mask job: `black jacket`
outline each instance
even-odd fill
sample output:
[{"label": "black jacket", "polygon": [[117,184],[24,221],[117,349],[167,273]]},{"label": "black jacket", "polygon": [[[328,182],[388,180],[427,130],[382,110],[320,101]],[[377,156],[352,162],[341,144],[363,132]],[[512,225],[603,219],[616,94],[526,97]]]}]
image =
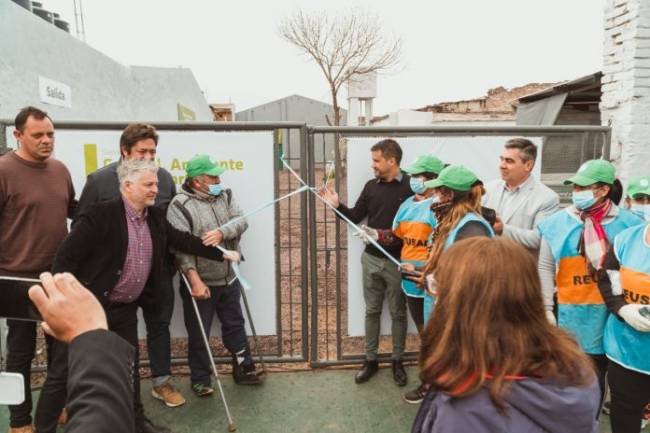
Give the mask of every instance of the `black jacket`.
[{"label": "black jacket", "polygon": [[[128,232],[124,204],[121,198],[94,204],[80,217],[58,250],[54,262],[52,272],[70,272],[95,294],[101,303],[106,307],[109,295],[119,280],[126,258],[128,243]],[[217,248],[204,246],[200,238],[176,229],[167,222],[164,211],[156,207],[148,207],[147,222],[151,233],[153,253],[151,270],[141,298],[144,302],[151,303],[156,302],[159,291],[163,261],[168,252],[168,247],[191,254],[222,261],[224,256]]]},{"label": "black jacket", "polygon": [[132,370],[134,366],[135,349],[129,343],[112,332],[105,330],[94,330],[79,335],[69,344],[68,361],[69,374],[67,387],[68,393],[66,406],[69,416],[69,420],[65,427],[65,433],[89,432],[98,433],[132,433],[134,429],[133,388]]}]

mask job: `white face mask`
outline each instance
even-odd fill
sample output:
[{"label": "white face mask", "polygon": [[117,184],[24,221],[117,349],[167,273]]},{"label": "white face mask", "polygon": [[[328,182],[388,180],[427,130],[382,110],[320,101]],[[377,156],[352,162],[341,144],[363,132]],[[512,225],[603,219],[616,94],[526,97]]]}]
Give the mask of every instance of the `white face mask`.
[{"label": "white face mask", "polygon": [[631,203],[630,211],[634,213],[645,220],[645,221],[650,222],[650,204],[639,204],[633,203],[632,205]]}]

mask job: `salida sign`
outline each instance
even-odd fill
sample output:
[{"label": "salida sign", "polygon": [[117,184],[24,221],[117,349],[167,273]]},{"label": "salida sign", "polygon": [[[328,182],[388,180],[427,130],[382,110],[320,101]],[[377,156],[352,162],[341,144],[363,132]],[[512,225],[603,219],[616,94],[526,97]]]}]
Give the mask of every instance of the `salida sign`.
[{"label": "salida sign", "polygon": [[41,102],[62,107],[71,108],[71,90],[69,86],[63,83],[58,82],[45,77],[39,76],[39,94]]}]

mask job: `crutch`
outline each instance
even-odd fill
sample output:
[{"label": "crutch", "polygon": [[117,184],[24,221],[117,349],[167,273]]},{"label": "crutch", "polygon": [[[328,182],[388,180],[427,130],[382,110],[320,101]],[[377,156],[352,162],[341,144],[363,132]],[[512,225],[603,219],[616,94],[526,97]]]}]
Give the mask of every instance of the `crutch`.
[{"label": "crutch", "polygon": [[265,363],[264,358],[259,348],[255,327],[253,321],[244,287],[240,278],[240,290],[244,304],[249,324],[252,332],[254,345],[255,345],[255,351],[260,360],[262,368],[260,375],[266,375],[267,372]]},{"label": "crutch", "polygon": [[208,338],[203,325],[196,301],[192,295],[191,291],[191,287],[186,277],[179,268],[179,273],[185,284],[190,296],[199,325],[206,349],[210,360],[213,373],[215,377],[220,394],[224,407],[228,421],[228,432],[236,432],[236,426],[231,416],[230,411],[225,396],[215,363],[210,347]]},{"label": "crutch", "polygon": [[[241,293],[249,323],[252,331],[255,350],[260,360],[262,367],[262,371],[257,376],[266,375],[267,371],[263,356],[260,351],[255,328],[252,318],[249,305],[245,291],[250,290],[252,285],[242,276],[239,267],[237,263],[233,262],[232,264],[232,268],[235,274],[235,278],[228,284],[232,284],[235,279],[239,280],[240,286],[240,293]],[[215,246],[224,254],[228,254],[228,250],[219,245]]]}]

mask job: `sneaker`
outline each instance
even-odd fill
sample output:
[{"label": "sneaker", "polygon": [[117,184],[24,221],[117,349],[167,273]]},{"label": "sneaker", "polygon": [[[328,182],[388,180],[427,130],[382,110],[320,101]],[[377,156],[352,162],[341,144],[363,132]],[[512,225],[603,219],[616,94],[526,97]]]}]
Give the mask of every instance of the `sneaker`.
[{"label": "sneaker", "polygon": [[169,380],[163,384],[159,386],[154,386],[152,389],[152,396],[155,398],[164,402],[166,406],[171,407],[177,407],[183,405],[185,402],[185,400],[181,393],[175,389]]},{"label": "sneaker", "polygon": [[235,383],[239,385],[261,385],[261,380],[255,368],[255,364],[249,364],[235,365],[232,372]]},{"label": "sneaker", "polygon": [[403,398],[407,403],[412,404],[420,404],[423,400],[429,388],[428,384],[421,383],[419,387],[408,392],[404,394]]},{"label": "sneaker", "polygon": [[209,385],[208,385],[201,383],[195,383],[191,385],[192,389],[196,396],[201,397],[203,397],[211,395],[214,393],[214,388],[213,388]]},{"label": "sneaker", "polygon": [[259,385],[262,383],[251,356],[248,347],[236,353],[232,354],[232,373],[235,383],[239,385]]},{"label": "sneaker", "polygon": [[20,427],[14,427],[9,429],[9,433],[34,433],[35,431],[32,425],[30,425],[32,424]]}]

